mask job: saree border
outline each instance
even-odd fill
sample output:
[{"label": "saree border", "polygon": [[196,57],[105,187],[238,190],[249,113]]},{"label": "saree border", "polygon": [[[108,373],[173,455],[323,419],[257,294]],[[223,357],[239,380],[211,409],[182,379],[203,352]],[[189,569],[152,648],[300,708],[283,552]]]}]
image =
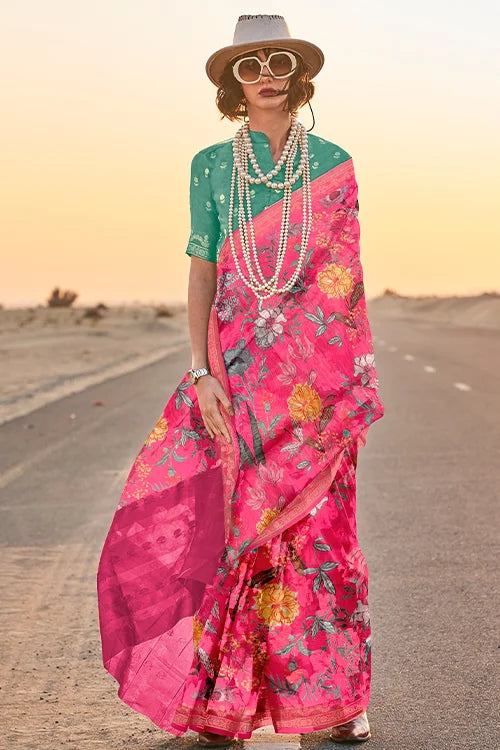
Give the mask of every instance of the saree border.
[{"label": "saree border", "polygon": [[[231,436],[230,444],[223,438],[215,436],[220,448],[223,482],[224,529],[225,541],[227,542],[232,529],[232,497],[238,473],[240,458],[237,435],[235,428],[226,410],[223,406],[220,410],[222,417]],[[231,391],[222,351],[219,333],[217,311],[212,301],[209,317],[207,342],[208,356],[211,373],[219,380],[227,396],[231,402]]]},{"label": "saree border", "polygon": [[[352,703],[345,707],[326,707],[324,702],[314,706],[274,711],[267,709],[263,711],[253,713],[249,718],[241,717],[222,716],[216,709],[201,710],[183,705],[177,708],[172,726],[181,731],[188,729],[201,732],[214,729],[234,734],[239,738],[244,735],[243,739],[250,737],[251,733],[260,727],[268,725],[273,726],[280,733],[291,733],[298,734],[302,731],[318,731],[342,724],[359,716],[365,711],[369,703],[369,694],[359,698]],[[287,728],[286,722],[290,722]]]}]

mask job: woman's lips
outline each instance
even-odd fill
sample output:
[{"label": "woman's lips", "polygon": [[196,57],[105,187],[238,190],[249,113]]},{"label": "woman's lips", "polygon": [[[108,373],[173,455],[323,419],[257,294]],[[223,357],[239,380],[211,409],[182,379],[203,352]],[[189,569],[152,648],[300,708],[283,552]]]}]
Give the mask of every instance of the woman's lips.
[{"label": "woman's lips", "polygon": [[273,89],[264,89],[260,91],[259,94],[265,96],[272,96],[275,94],[275,90]]}]

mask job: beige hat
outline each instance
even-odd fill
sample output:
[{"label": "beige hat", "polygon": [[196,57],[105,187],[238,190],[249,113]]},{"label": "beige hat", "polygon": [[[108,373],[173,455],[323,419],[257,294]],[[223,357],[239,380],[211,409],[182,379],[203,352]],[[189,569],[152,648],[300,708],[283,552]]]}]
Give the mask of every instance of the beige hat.
[{"label": "beige hat", "polygon": [[212,54],[207,61],[206,66],[207,75],[216,86],[220,85],[219,80],[227,63],[232,59],[247,51],[250,52],[265,47],[273,47],[295,51],[302,56],[310,71],[310,78],[314,77],[322,68],[324,61],[323,51],[317,46],[309,41],[292,38],[284,17],[280,15],[270,15],[258,14],[256,15],[240,15],[236,25],[232,45],[221,48]]}]

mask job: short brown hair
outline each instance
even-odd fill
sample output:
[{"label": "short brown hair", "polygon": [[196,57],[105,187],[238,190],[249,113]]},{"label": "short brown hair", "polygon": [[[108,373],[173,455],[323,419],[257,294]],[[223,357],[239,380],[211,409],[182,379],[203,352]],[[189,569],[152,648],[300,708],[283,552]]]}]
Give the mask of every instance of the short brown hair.
[{"label": "short brown hair", "polygon": [[[244,118],[248,113],[241,83],[234,77],[232,66],[237,59],[252,53],[244,53],[239,55],[228,62],[220,78],[220,82],[216,96],[216,104],[222,115],[221,120],[225,117],[232,121]],[[297,58],[297,67],[290,79],[287,95],[283,103],[283,111],[288,111],[295,117],[299,108],[306,104],[314,96],[315,86],[309,78],[310,71],[302,57],[294,51]],[[266,56],[271,48],[265,48],[264,51]]]}]

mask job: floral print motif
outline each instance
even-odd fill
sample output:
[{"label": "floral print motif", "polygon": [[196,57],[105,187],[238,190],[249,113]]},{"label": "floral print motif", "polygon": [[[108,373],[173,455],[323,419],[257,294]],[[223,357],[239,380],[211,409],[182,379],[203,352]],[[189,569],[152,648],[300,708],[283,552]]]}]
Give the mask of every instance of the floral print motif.
[{"label": "floral print motif", "polygon": [[272,522],[280,513],[279,509],[274,509],[266,508],[263,512],[260,521],[257,523],[256,528],[257,532],[260,533]]},{"label": "floral print motif", "polygon": [[194,648],[197,649],[199,644],[200,639],[204,629],[203,623],[198,619],[195,614],[192,621],[193,629],[193,640]]},{"label": "floral print motif", "polygon": [[299,422],[312,421],[318,417],[321,409],[321,400],[318,393],[311,386],[306,383],[299,383],[294,386],[292,395],[287,400],[290,414],[292,418]]},{"label": "floral print motif", "polygon": [[352,291],[354,284],[352,276],[344,266],[334,263],[330,263],[321,271],[317,274],[318,286],[322,292],[326,293],[328,297],[346,297]]},{"label": "floral print motif", "polygon": [[354,358],[354,376],[359,377],[362,385],[367,385],[373,382],[374,383],[379,384],[378,378],[375,369],[375,358],[374,353],[367,353]]},{"label": "floral print motif", "polygon": [[277,583],[272,583],[262,588],[257,597],[256,603],[258,615],[270,627],[275,627],[281,625],[290,625],[295,619],[299,612],[299,605],[297,601],[297,593]]},{"label": "floral print motif", "polygon": [[168,430],[168,423],[164,416],[161,416],[158,420],[155,426],[146,440],[145,445],[149,446],[154,442],[162,440],[165,436]]},{"label": "floral print motif", "polygon": [[277,308],[271,309],[265,308],[260,311],[255,323],[255,334],[256,342],[260,348],[264,349],[272,346],[277,338],[284,332],[283,323],[286,323],[286,319],[282,312]]}]

